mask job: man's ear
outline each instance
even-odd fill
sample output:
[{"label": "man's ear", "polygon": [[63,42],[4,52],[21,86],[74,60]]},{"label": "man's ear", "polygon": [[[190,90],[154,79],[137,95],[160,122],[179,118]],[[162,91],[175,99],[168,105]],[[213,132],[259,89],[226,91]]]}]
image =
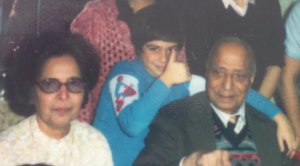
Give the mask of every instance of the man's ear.
[{"label": "man's ear", "polygon": [[251,80],[250,79],[251,82],[251,86],[253,84],[256,73],[256,71],[253,75],[252,73]]}]

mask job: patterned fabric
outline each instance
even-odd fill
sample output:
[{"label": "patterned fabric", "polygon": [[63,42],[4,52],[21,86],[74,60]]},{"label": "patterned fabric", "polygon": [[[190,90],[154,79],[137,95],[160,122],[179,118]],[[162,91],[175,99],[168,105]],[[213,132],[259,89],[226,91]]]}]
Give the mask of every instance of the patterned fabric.
[{"label": "patterned fabric", "polygon": [[0,134],[0,165],[11,166],[26,164],[30,164],[43,163],[58,166],[81,166],[85,165],[94,166],[111,166],[113,165],[111,153],[109,146],[104,136],[99,132],[87,124],[75,120],[71,124],[70,132],[63,138],[59,140],[50,138],[40,131],[35,114],[16,125],[6,130]]},{"label": "patterned fabric", "polygon": [[235,133],[234,129],[235,129],[237,122],[237,121],[239,117],[238,115],[236,116],[230,117],[230,118],[227,125],[228,130],[232,133],[238,134],[236,133]]},{"label": "patterned fabric", "polygon": [[71,25],[71,31],[74,32],[79,33],[89,40],[90,42],[98,52],[100,59],[100,66],[101,68],[99,77],[98,82],[96,86],[89,96],[90,98],[89,102],[79,115],[79,120],[84,121],[90,123],[93,119],[95,110],[98,102],[102,87],[113,65],[117,62],[123,60],[132,60],[136,58],[135,51],[133,46],[130,40],[130,31],[126,23],[122,21],[117,20],[118,10],[114,0],[105,0],[101,1],[96,1],[90,2],[86,5],[84,9],[74,20]]},{"label": "patterned fabric", "polygon": [[[228,126],[227,130],[217,115],[212,110],[213,114],[214,130],[217,149],[221,149],[226,150],[229,152],[230,156],[230,161],[232,166],[261,166],[262,162],[260,156],[258,155],[256,146],[253,140],[251,132],[247,124],[244,127],[242,131],[238,134],[233,133],[233,129],[231,130],[229,126]],[[233,118],[233,121],[236,121],[236,118]]]}]

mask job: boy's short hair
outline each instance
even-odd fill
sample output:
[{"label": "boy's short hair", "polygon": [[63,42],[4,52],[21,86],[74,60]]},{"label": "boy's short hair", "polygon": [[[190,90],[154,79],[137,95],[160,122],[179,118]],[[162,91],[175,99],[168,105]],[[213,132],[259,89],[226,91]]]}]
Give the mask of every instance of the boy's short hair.
[{"label": "boy's short hair", "polygon": [[152,5],[141,10],[137,12],[132,21],[131,27],[131,40],[134,46],[137,53],[141,53],[143,47],[147,42],[155,40],[159,40],[169,42],[174,42],[178,44],[178,48],[181,49],[183,45],[184,38],[183,27],[181,23],[179,15],[175,11],[170,8],[164,8],[157,5]]}]

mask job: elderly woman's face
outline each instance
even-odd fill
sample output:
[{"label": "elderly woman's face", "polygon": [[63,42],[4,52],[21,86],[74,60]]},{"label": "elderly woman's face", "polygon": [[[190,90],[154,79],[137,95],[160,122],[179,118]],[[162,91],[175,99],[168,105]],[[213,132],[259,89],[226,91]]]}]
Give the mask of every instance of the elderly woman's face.
[{"label": "elderly woman's face", "polygon": [[[34,95],[33,97],[37,115],[37,119],[40,125],[45,125],[57,128],[62,128],[70,126],[70,122],[76,118],[81,107],[84,95],[84,90],[78,93],[69,92],[67,88],[64,83],[57,92],[51,93],[46,93],[41,90],[39,86],[35,86],[34,91]],[[49,58],[43,67],[41,75],[37,82],[43,81],[47,79],[55,79],[60,82],[63,83],[69,82],[71,80],[81,79],[81,76],[79,68],[74,58],[70,56],[66,55],[64,56]]]}]

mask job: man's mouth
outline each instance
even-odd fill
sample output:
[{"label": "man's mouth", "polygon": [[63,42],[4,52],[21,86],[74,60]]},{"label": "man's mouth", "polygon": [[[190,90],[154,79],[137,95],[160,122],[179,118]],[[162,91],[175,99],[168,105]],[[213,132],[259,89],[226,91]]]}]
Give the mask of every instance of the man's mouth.
[{"label": "man's mouth", "polygon": [[220,94],[217,96],[220,96],[218,97],[224,101],[229,101],[233,100],[234,96],[235,95],[224,95]]}]

